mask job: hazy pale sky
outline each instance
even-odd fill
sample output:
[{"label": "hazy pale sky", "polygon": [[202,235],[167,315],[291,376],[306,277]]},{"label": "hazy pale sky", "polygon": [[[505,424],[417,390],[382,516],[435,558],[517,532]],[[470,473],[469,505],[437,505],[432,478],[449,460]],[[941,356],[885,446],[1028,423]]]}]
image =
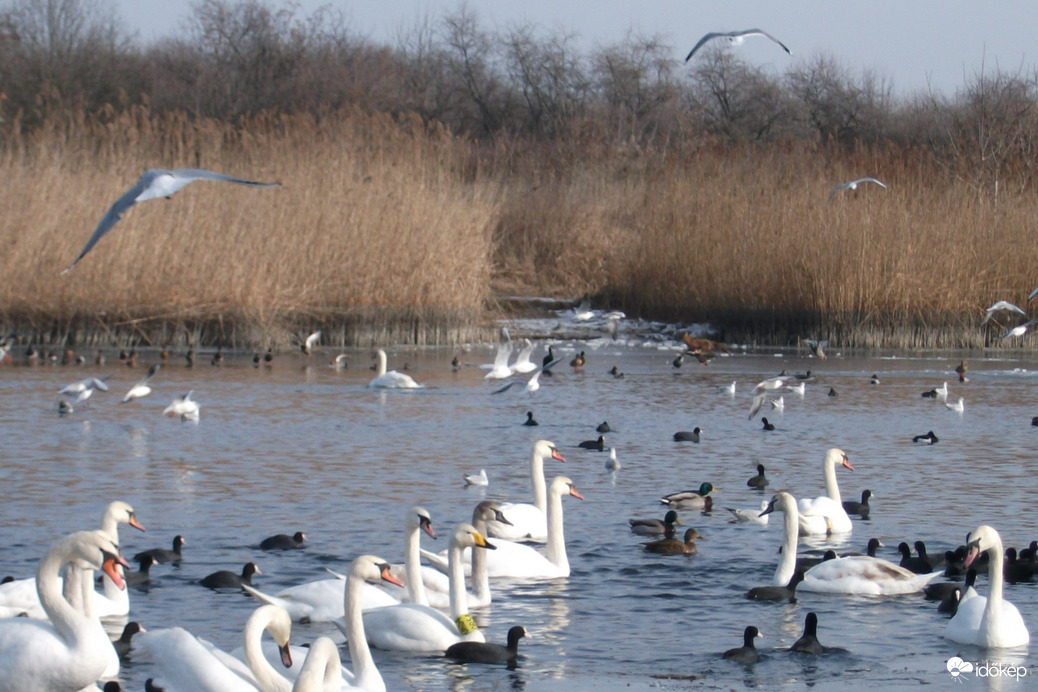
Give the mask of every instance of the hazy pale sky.
[{"label": "hazy pale sky", "polygon": [[[1022,67],[1029,74],[1038,63],[1035,31],[1038,26],[1038,4],[1032,0],[1010,0],[991,3],[974,0],[944,0],[940,2],[914,2],[910,0],[872,0],[846,3],[840,0],[787,0],[783,2],[662,0],[471,0],[468,4],[488,30],[516,24],[530,23],[575,34],[583,47],[618,42],[629,30],[662,36],[679,61],[705,32],[760,28],[774,35],[794,52],[792,58],[766,39],[750,39],[737,48],[742,59],[783,72],[788,65],[820,53],[830,54],[857,74],[864,68],[891,79],[900,92],[922,92],[930,84],[949,96],[964,83],[964,75],[972,75],[983,67],[1013,72]],[[349,18],[354,31],[379,42],[391,42],[397,31],[423,16],[438,17],[458,7],[457,2],[431,2],[427,0],[297,0],[303,16],[325,5],[341,10]],[[176,35],[191,14],[192,0],[164,0],[157,2],[114,0],[127,29],[137,32],[143,42]]]}]

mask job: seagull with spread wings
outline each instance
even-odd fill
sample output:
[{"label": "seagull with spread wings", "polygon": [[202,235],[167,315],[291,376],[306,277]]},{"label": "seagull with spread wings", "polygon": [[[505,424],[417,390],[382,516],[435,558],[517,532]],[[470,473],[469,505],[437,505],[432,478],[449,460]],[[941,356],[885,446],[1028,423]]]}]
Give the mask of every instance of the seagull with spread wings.
[{"label": "seagull with spread wings", "polygon": [[248,180],[201,169],[150,169],[144,173],[135,185],[112,204],[77,257],[61,274],[65,274],[94,247],[97,242],[120,220],[125,212],[137,203],[161,197],[169,198],[176,192],[190,183],[201,180],[228,182],[257,187],[277,187],[281,183],[265,183]]},{"label": "seagull with spread wings", "polygon": [[867,182],[876,184],[885,189],[887,189],[887,185],[876,179],[871,177],[864,177],[845,183],[839,184],[832,189],[827,199],[826,205],[828,204],[835,193],[845,189],[855,191],[860,184]]},{"label": "seagull with spread wings", "polygon": [[711,40],[719,38],[727,40],[731,45],[740,45],[747,37],[756,36],[762,36],[772,41],[778,45],[788,54],[792,54],[789,48],[773,36],[762,30],[757,28],[747,30],[727,32],[712,32],[705,34],[686,56],[685,60],[686,64],[702,46]]},{"label": "seagull with spread wings", "polygon": [[1019,307],[1007,301],[1002,300],[997,302],[985,310],[987,311],[985,317],[980,324],[983,325],[991,319],[994,313],[1001,310],[1005,310],[1018,313],[1022,315],[1026,315],[1025,311]]}]

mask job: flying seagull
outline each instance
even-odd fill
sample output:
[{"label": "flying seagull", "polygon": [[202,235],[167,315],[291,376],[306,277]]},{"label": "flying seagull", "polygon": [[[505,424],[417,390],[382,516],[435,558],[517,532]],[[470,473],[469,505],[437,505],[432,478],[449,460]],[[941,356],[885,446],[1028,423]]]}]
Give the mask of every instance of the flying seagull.
[{"label": "flying seagull", "polygon": [[1016,312],[1022,315],[1026,315],[1025,311],[1016,305],[1003,300],[997,302],[988,308],[986,310],[986,315],[980,324],[982,325],[989,321],[995,312],[1002,310],[1007,310],[1012,312]]},{"label": "flying seagull", "polygon": [[77,257],[61,274],[65,274],[92,249],[95,244],[121,219],[123,214],[136,203],[162,197],[168,198],[185,186],[195,181],[204,180],[230,182],[257,187],[277,187],[281,183],[265,183],[248,180],[201,169],[152,169],[146,171],[134,186],[122,196],[110,207]]},{"label": "flying seagull", "polygon": [[746,37],[753,36],[762,36],[767,38],[777,44],[788,54],[792,54],[789,48],[768,33],[760,29],[755,28],[741,31],[725,32],[712,32],[705,34],[686,56],[685,60],[686,64],[693,56],[704,44],[713,39],[718,38],[726,39],[730,43],[734,45],[738,45],[742,43]]},{"label": "flying seagull", "polygon": [[848,189],[852,191],[856,190],[859,184],[866,182],[870,182],[878,185],[885,189],[887,188],[887,185],[876,179],[871,177],[865,177],[849,182],[840,184],[834,187],[827,198],[827,205],[831,200],[832,196],[838,191],[844,189]]}]

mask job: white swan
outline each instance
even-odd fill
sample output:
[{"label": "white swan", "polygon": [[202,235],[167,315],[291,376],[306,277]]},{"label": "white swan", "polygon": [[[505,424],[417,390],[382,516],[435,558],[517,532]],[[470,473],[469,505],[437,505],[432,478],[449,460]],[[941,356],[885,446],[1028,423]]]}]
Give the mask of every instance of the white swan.
[{"label": "white swan", "polygon": [[986,598],[979,595],[961,599],[956,615],[948,622],[944,636],[956,642],[991,648],[1023,646],[1029,644],[1029,632],[1017,608],[1003,598],[1003,547],[999,534],[991,526],[981,525],[971,533],[968,539],[968,550],[965,566],[969,567],[982,552],[989,553],[989,594]]},{"label": "white swan", "polygon": [[292,665],[289,641],[291,622],[286,611],[275,606],[266,605],[257,608],[247,621],[244,630],[244,662],[179,627],[151,631],[140,634],[134,639],[136,647],[150,657],[159,674],[160,685],[169,692],[256,692],[289,692],[292,684],[272,666],[263,655],[260,640],[264,631],[270,632],[279,649],[281,665],[288,667]]},{"label": "white swan", "polygon": [[843,507],[836,478],[835,470],[837,463],[852,471],[854,470],[846,454],[841,449],[831,448],[826,453],[823,463],[826,491],[826,495],[811,500],[803,499],[799,501],[800,523],[800,533],[808,535],[825,535],[829,533],[848,533],[852,531],[853,526],[849,517]]},{"label": "white swan", "polygon": [[548,533],[546,512],[547,494],[543,466],[544,459],[549,458],[562,462],[566,462],[552,441],[540,440],[534,444],[530,462],[530,475],[534,498],[533,504],[521,503],[502,503],[499,508],[512,525],[508,525],[495,521],[489,522],[487,528],[490,537],[541,542],[545,541]]},{"label": "white swan", "polygon": [[[497,540],[494,544],[497,549],[492,553],[486,554],[488,573],[490,577],[504,577],[534,579],[548,579],[570,576],[570,566],[565,546],[562,499],[563,495],[570,495],[582,500],[582,496],[568,477],[560,476],[552,480],[548,495],[548,528],[547,557],[529,546],[505,540]],[[438,568],[444,568],[442,556],[422,551],[422,555]],[[503,507],[502,511],[507,518],[507,511]]]},{"label": "white swan", "polygon": [[769,503],[760,514],[765,518],[776,510],[785,513],[783,542],[780,552],[780,558],[772,580],[772,586],[786,587],[796,570],[796,559],[799,528],[799,514],[795,500],[789,492],[780,491],[774,495]]},{"label": "white swan", "polygon": [[[470,573],[471,577],[471,590],[466,595],[469,608],[483,607],[489,605],[492,601],[487,564],[487,556],[494,553],[487,553],[484,549],[471,553]],[[438,569],[424,568],[422,573],[431,605],[438,608],[449,607],[449,579]],[[473,510],[472,524],[478,532],[485,536],[487,523],[492,520],[507,524],[507,519],[496,502],[486,500],[479,503]]]},{"label": "white swan", "polygon": [[341,661],[336,644],[330,639],[326,637],[320,637],[311,644],[309,654],[299,671],[299,675],[291,689],[294,692],[326,692],[330,690],[341,689],[344,683],[342,673]]},{"label": "white swan", "polygon": [[[66,575],[76,575],[68,580],[59,578],[64,597],[75,608],[89,617],[121,617],[127,615],[129,610],[129,598],[124,589],[118,588],[112,580],[106,577],[104,581],[104,594],[95,594],[93,580],[93,571],[83,572],[70,565],[66,570]],[[13,617],[21,615],[36,619],[46,619],[46,614],[38,597],[35,577],[0,585],[0,617]],[[114,501],[107,506],[101,522],[101,531],[118,546],[118,523],[126,523],[142,531],[144,527],[139,523],[131,505],[121,501]],[[117,569],[122,575],[122,567]]]},{"label": "white swan", "polygon": [[118,585],[124,585],[114,565],[125,562],[118,555],[118,546],[100,531],[75,533],[55,543],[39,563],[36,580],[39,597],[50,622],[17,617],[0,621],[0,692],[32,691],[37,692],[55,692],[87,688],[100,679],[109,665],[113,647],[98,619],[85,616],[74,608],[63,598],[57,575],[63,566],[71,564],[82,570],[102,569]]},{"label": "white swan", "polygon": [[422,388],[424,385],[419,384],[412,378],[408,375],[393,370],[387,372],[387,357],[385,351],[380,348],[376,350],[376,356],[378,360],[378,365],[375,378],[370,381],[369,387],[376,388],[407,389],[411,389]]},{"label": "white swan", "polygon": [[[443,574],[432,568],[421,566],[420,548],[420,530],[435,539],[436,535],[432,528],[432,522],[429,511],[422,507],[416,506],[408,509],[405,515],[405,563],[392,565],[393,576],[404,582],[406,589],[393,586],[380,585],[382,589],[393,597],[396,602],[388,605],[395,605],[405,602],[440,608],[449,608],[449,583]],[[427,586],[433,591],[426,592]]]},{"label": "white swan", "polygon": [[466,599],[462,561],[462,550],[467,547],[494,548],[472,525],[460,523],[452,535],[449,552],[449,563],[451,590],[450,598],[451,614],[450,619],[431,607],[410,603],[367,611],[363,613],[363,623],[368,642],[377,648],[392,650],[431,652],[444,652],[451,645],[460,641],[485,641],[484,635],[476,626],[468,612]]},{"label": "white swan", "polygon": [[[243,583],[242,588],[262,603],[280,606],[288,612],[292,621],[301,623],[330,622],[342,619],[345,615],[345,604],[347,581],[346,575],[336,575],[335,578],[311,581],[282,590],[275,595],[268,594]],[[365,609],[384,607],[398,604],[399,600],[379,588],[365,584],[361,590],[361,607]]]}]

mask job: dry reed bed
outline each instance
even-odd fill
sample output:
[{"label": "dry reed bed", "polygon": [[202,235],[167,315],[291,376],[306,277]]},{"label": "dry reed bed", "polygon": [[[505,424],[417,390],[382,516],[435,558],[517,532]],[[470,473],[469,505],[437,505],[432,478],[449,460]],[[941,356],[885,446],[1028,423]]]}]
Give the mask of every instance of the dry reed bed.
[{"label": "dry reed bed", "polygon": [[[382,332],[396,323],[408,341],[415,340],[414,324],[429,322],[463,327],[481,321],[489,295],[489,221],[497,204],[494,188],[463,185],[457,172],[466,158],[463,143],[414,122],[394,123],[387,117],[351,114],[317,123],[306,117],[260,120],[236,130],[224,125],[173,118],[153,119],[140,112],[117,117],[107,128],[72,121],[39,134],[19,150],[10,149],[0,162],[5,187],[0,239],[8,250],[0,259],[0,270],[7,279],[0,290],[0,302],[9,321],[24,324],[64,323],[89,329],[96,320],[116,329],[134,326],[148,334],[168,324],[219,326],[208,337],[265,343],[286,341],[290,330],[326,325],[352,343],[342,323],[365,324]],[[277,190],[208,183],[191,184],[168,201],[156,200],[135,207],[66,277],[57,274],[76,255],[107,208],[146,168],[198,166],[256,180],[282,182]],[[161,338],[177,338],[166,329]]]},{"label": "dry reed bed", "polygon": [[[1025,185],[1003,185],[999,198],[944,174],[926,152],[886,148],[846,153],[822,152],[808,145],[722,146],[699,142],[659,151],[593,146],[547,151],[512,142],[513,151],[491,150],[416,121],[344,112],[317,122],[306,116],[256,119],[238,127],[136,110],[99,123],[70,118],[30,135],[13,135],[0,154],[5,214],[0,224],[3,318],[13,325],[48,328],[56,339],[75,328],[135,332],[151,340],[284,344],[291,333],[321,324],[331,340],[357,344],[365,338],[440,343],[479,336],[496,288],[545,295],[591,294],[630,313],[669,320],[712,321],[729,339],[790,343],[802,336],[836,339],[842,346],[975,347],[988,343],[998,327],[978,328],[983,308],[999,298],[1022,303],[1038,278],[1038,245],[1033,242],[1038,196]],[[200,182],[173,197],[137,206],[67,277],[58,277],[106,209],[147,167],[199,166],[259,180],[279,180],[284,186],[269,191]],[[872,174],[889,183],[889,190],[869,186],[825,200],[834,183]]]}]

